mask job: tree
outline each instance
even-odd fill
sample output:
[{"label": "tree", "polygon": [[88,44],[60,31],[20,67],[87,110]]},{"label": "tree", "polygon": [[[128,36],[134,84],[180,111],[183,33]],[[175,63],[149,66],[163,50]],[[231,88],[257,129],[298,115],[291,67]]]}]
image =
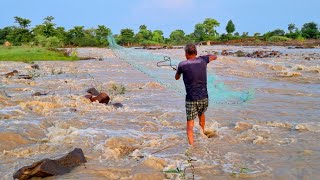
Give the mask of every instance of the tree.
[{"label": "tree", "polygon": [[108,44],[107,37],[107,36],[111,34],[111,29],[110,29],[103,25],[98,25],[98,27],[99,28],[95,29],[96,40],[97,39],[99,46],[106,46]]},{"label": "tree", "polygon": [[220,24],[217,20],[210,18],[206,18],[203,23],[204,25],[205,32],[207,37],[204,39],[209,40],[211,40],[215,38],[217,34],[216,30],[215,29],[215,28],[220,26]]},{"label": "tree", "polygon": [[139,30],[140,31],[136,34],[135,39],[136,42],[141,43],[146,40],[151,40],[152,38],[152,32],[149,30],[148,30],[146,25],[140,25]]},{"label": "tree", "polygon": [[254,37],[257,37],[261,35],[261,33],[254,33]]},{"label": "tree", "polygon": [[172,32],[171,31],[170,38],[170,42],[172,42],[174,44],[184,44],[185,42],[185,34],[183,30],[176,30]]},{"label": "tree", "polygon": [[154,32],[153,30],[152,37],[152,41],[158,42],[159,43],[163,43],[164,41],[163,32],[160,30],[155,30]]},{"label": "tree", "polygon": [[295,24],[292,23],[288,25],[288,29],[291,34],[295,28],[296,30]]},{"label": "tree", "polygon": [[248,34],[250,33],[246,32],[243,32],[242,37],[248,37]]},{"label": "tree", "polygon": [[131,42],[132,43],[134,35],[134,31],[132,29],[126,28],[127,29],[122,29],[120,35],[120,39],[122,44],[126,44],[125,43],[129,46]]},{"label": "tree", "polygon": [[205,29],[205,25],[201,23],[199,23],[195,25],[195,29],[193,34],[194,34],[195,39],[197,42],[204,41],[205,39],[206,34]]},{"label": "tree", "polygon": [[226,29],[227,33],[230,34],[234,32],[235,30],[235,26],[233,22],[232,21],[231,19],[227,24]]},{"label": "tree", "polygon": [[310,23],[305,23],[302,28],[301,31],[302,32],[302,36],[309,39],[314,38],[314,39],[317,38],[318,32],[319,34],[318,26],[317,24],[313,22],[308,22]]},{"label": "tree", "polygon": [[16,16],[13,18],[15,19],[15,23],[18,23],[20,27],[20,28],[25,29],[27,29],[28,26],[30,26],[31,21],[28,19],[23,18]]},{"label": "tree", "polygon": [[240,36],[240,34],[241,33],[238,32],[234,33],[234,36]]},{"label": "tree", "polygon": [[272,37],[273,36],[284,36],[285,35],[285,31],[281,29],[277,29],[271,32]]},{"label": "tree", "polygon": [[139,30],[146,30],[147,28],[147,26],[143,24],[144,25],[140,25]]}]

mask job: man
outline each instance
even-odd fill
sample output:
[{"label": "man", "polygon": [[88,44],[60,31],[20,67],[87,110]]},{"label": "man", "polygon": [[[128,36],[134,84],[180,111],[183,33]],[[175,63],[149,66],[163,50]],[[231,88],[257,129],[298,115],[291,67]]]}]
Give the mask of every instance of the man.
[{"label": "man", "polygon": [[207,77],[207,64],[212,61],[217,59],[217,56],[213,55],[209,55],[197,57],[197,50],[195,44],[187,44],[185,48],[185,56],[187,60],[179,63],[175,78],[178,81],[183,73],[183,80],[185,85],[186,91],[186,103],[187,125],[187,134],[188,140],[190,145],[193,145],[194,140],[193,135],[194,120],[198,114],[199,122],[200,127],[201,125],[201,133],[204,134],[205,122],[205,114],[204,114],[207,109],[208,105]]}]

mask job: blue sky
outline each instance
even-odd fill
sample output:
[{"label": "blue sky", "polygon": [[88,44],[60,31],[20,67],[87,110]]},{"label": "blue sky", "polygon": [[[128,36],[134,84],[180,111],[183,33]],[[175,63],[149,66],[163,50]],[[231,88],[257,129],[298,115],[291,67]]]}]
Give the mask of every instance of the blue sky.
[{"label": "blue sky", "polygon": [[279,28],[286,30],[289,23],[294,23],[300,28],[303,23],[313,21],[320,24],[320,15],[319,11],[320,5],[320,0],[220,0],[1,0],[0,21],[0,28],[14,24],[13,16],[19,16],[32,20],[32,26],[43,23],[43,18],[50,15],[56,18],[54,21],[58,26],[63,26],[69,29],[80,24],[87,28],[94,27],[98,25],[105,25],[111,29],[115,35],[123,28],[132,28],[137,32],[140,24],[146,24],[149,29],[154,30],[159,29],[164,31],[166,37],[172,31],[178,29],[182,29],[188,34],[194,31],[194,24],[202,22],[207,17],[217,19],[221,24],[217,31],[224,34],[226,24],[231,18],[235,24],[237,33],[248,32],[251,34],[258,32],[262,33]]}]

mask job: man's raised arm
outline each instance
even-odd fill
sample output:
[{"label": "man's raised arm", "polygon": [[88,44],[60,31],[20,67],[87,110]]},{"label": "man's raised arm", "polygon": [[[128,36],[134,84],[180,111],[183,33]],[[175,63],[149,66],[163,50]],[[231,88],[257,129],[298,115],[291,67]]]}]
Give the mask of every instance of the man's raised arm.
[{"label": "man's raised arm", "polygon": [[215,55],[209,55],[209,62],[216,60],[217,60],[218,57]]}]

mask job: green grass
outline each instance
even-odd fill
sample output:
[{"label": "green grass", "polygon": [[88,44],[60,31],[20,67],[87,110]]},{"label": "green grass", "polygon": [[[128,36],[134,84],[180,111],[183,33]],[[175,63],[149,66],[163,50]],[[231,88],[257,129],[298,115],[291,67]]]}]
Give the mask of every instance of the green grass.
[{"label": "green grass", "polygon": [[65,56],[63,52],[49,50],[45,48],[39,47],[18,46],[14,46],[12,47],[0,47],[0,61],[21,61],[25,62],[41,60],[43,61],[62,60],[66,61],[65,60],[69,61],[74,60],[80,60],[78,59],[80,58],[72,56],[74,57]]}]

